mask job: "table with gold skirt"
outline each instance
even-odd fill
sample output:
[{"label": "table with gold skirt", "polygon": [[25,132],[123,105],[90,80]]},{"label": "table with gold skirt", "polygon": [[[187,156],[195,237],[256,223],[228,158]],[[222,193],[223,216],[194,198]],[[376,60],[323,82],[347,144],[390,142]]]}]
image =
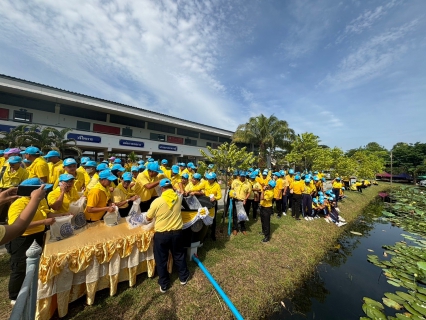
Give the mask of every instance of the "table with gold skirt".
[{"label": "table with gold skirt", "polygon": [[50,241],[50,232],[46,234],[45,246],[40,260],[36,319],[50,319],[57,309],[59,317],[64,317],[68,311],[68,304],[85,295],[87,296],[87,304],[91,306],[94,302],[96,291],[110,287],[110,296],[116,293],[118,282],[128,281],[131,288],[136,282],[136,275],[147,272],[149,277],[154,276],[155,264],[153,250],[153,238],[154,232],[141,227],[130,229],[125,219],[121,219],[119,225],[111,227],[107,226],[102,222],[97,222],[89,225],[84,231],[64,240],[55,242]]}]

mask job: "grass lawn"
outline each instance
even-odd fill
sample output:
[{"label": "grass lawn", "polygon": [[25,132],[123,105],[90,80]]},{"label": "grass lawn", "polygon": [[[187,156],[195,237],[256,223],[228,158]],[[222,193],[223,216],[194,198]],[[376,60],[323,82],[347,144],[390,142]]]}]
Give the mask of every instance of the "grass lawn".
[{"label": "grass lawn", "polygon": [[[363,193],[347,192],[348,198],[339,206],[343,216],[349,224],[340,228],[321,219],[310,221],[296,221],[288,216],[279,219],[275,216],[271,218],[272,240],[268,243],[261,243],[262,236],[258,235],[261,230],[260,220],[247,222],[248,235],[227,236],[227,225],[222,228],[219,221],[217,242],[206,241],[203,248],[199,249],[199,258],[223,289],[245,319],[258,319],[265,318],[280,306],[280,301],[286,297],[291,297],[293,292],[314,269],[316,265],[333,245],[344,228],[350,228],[350,223],[381,190],[388,188],[389,184],[383,184],[365,189]],[[160,294],[156,278],[150,279],[144,274],[138,276],[136,286],[130,289],[127,283],[119,283],[117,295],[109,297],[109,289],[97,292],[94,306],[86,306],[84,297],[70,304],[67,318],[74,319],[232,319],[232,314],[201,271],[193,262],[188,262],[192,276],[187,286],[181,286],[175,271],[172,276],[172,288],[165,294]],[[2,255],[0,261],[0,319],[7,319],[11,309],[8,303],[7,288],[9,270],[8,263],[8,255]]]}]

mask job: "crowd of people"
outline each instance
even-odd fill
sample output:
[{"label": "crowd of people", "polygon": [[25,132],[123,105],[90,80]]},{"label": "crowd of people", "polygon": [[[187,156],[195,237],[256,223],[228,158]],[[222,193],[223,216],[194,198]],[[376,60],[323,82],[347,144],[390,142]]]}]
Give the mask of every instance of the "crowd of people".
[{"label": "crowd of people", "polygon": [[[122,163],[121,159],[112,157],[99,163],[87,157],[82,157],[79,162],[72,158],[61,159],[61,154],[55,150],[51,150],[45,155],[36,147],[31,146],[23,150],[15,147],[0,151],[0,187],[8,200],[0,200],[0,221],[7,225],[0,224],[0,242],[6,243],[6,247],[11,256],[11,272],[9,284],[9,297],[12,302],[16,299],[25,276],[25,252],[35,239],[42,246],[46,227],[52,225],[57,217],[69,214],[70,204],[83,197],[87,200],[84,211],[87,224],[101,220],[106,213],[118,210],[121,217],[127,217],[134,201],[139,200],[141,212],[147,212],[147,220],[155,218],[154,253],[159,277],[160,291],[165,293],[171,284],[166,270],[168,251],[172,252],[175,263],[178,267],[180,283],[185,285],[190,275],[186,265],[184,248],[181,244],[182,219],[180,215],[182,196],[207,196],[215,209],[215,217],[211,226],[210,238],[216,241],[216,215],[219,201],[222,197],[222,190],[218,181],[214,164],[210,164],[202,176],[194,163],[179,163],[169,166],[168,160],[155,161],[152,157],[145,161],[141,160],[136,163]],[[238,170],[233,173],[233,179],[229,180],[225,211],[232,207],[233,235],[247,234],[245,221],[238,218],[238,210],[243,209],[247,216],[251,214],[256,221],[259,210],[262,226],[263,243],[271,240],[270,219],[275,213],[280,218],[290,213],[297,220],[312,220],[322,216],[329,222],[341,226],[345,224],[344,220],[339,214],[338,203],[344,196],[345,187],[339,177],[334,179],[330,190],[323,189],[325,180],[322,172],[296,172],[292,169],[279,171],[251,169],[246,171]],[[31,194],[20,195],[18,191],[35,185]]]}]

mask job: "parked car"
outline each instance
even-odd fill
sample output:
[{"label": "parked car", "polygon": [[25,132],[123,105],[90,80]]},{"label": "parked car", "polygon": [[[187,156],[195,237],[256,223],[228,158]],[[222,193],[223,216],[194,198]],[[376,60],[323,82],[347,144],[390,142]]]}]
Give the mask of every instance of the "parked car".
[{"label": "parked car", "polygon": [[426,187],[426,180],[422,180],[419,182],[419,186]]}]

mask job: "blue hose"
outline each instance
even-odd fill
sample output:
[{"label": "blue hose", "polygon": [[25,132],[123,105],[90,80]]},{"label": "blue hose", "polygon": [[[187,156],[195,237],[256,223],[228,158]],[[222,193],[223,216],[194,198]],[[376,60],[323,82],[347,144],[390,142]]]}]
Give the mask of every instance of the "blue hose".
[{"label": "blue hose", "polygon": [[209,281],[210,281],[216,290],[220,295],[231,311],[236,318],[237,320],[241,320],[245,319],[242,316],[233,304],[231,300],[230,300],[222,289],[209,272],[196,256],[197,255],[192,255],[192,259],[204,273]]},{"label": "blue hose", "polygon": [[228,209],[229,213],[228,220],[228,234],[229,236],[231,235],[231,231],[232,215],[233,200],[234,199],[230,198],[230,204]]}]

